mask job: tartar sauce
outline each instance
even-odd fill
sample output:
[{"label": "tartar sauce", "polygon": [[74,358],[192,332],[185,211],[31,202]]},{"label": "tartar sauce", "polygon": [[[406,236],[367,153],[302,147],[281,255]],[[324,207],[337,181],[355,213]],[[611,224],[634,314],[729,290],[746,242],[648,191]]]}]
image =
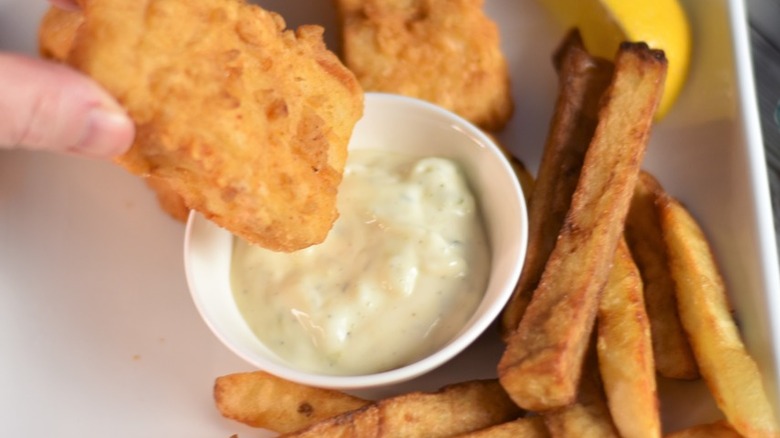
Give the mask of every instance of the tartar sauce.
[{"label": "tartar sauce", "polygon": [[338,198],[339,217],[324,243],[292,253],[278,253],[251,245],[237,238],[234,243],[231,278],[233,293],[239,309],[256,336],[280,357],[302,369],[335,375],[372,373],[393,369],[415,361],[443,346],[463,327],[481,301],[486,285],[489,267],[488,245],[477,204],[464,176],[455,161],[433,157],[414,157],[370,149],[358,149],[350,152]]}]

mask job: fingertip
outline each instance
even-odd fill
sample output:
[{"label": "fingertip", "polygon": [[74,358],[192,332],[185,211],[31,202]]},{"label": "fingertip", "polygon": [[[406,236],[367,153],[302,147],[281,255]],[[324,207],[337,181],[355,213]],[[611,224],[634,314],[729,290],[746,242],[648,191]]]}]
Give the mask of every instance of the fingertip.
[{"label": "fingertip", "polygon": [[119,111],[115,108],[93,107],[87,115],[85,126],[82,137],[76,144],[68,149],[70,153],[97,158],[113,158],[126,152],[132,144],[134,136],[134,126],[130,118],[124,113]]},{"label": "fingertip", "polygon": [[29,149],[59,151],[91,157],[110,158],[124,153],[131,145],[134,135],[134,124],[121,105],[104,89],[90,78],[64,65],[19,56],[0,54],[0,111],[0,147],[23,147]]}]

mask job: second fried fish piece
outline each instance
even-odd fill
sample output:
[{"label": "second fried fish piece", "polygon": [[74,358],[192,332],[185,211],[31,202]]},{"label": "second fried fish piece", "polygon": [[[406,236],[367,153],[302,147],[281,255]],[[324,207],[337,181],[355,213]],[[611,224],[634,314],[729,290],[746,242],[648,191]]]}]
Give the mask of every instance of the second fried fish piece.
[{"label": "second fried fish piece", "polygon": [[339,12],[342,29],[343,59],[366,90],[396,93],[424,99],[453,111],[487,130],[497,130],[503,127],[512,114],[513,106],[506,60],[500,48],[500,37],[497,25],[483,12],[483,0],[334,0]]},{"label": "second fried fish piece", "polygon": [[281,16],[240,0],[83,0],[84,20],[77,32],[67,62],[93,77],[125,107],[136,125],[137,137],[130,151],[117,161],[134,174],[159,178],[182,197],[186,205],[247,240],[274,250],[291,251],[323,241],[336,218],[336,192],[342,176],[348,140],[363,108],[362,91],[355,78],[323,44],[321,26],[302,26],[294,31],[287,29]]}]

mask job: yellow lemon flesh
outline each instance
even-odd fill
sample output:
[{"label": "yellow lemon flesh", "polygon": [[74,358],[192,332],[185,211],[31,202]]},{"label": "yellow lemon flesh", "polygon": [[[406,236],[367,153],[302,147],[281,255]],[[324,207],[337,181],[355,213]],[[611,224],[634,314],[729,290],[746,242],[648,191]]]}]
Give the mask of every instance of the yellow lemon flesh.
[{"label": "yellow lemon flesh", "polygon": [[690,28],[685,12],[677,0],[539,0],[565,27],[579,27],[586,48],[594,55],[613,60],[621,41],[643,41],[652,48],[664,50],[668,63],[668,70],[664,93],[656,115],[656,119],[663,117],[671,107],[684,85],[688,70],[691,51],[691,35]]}]

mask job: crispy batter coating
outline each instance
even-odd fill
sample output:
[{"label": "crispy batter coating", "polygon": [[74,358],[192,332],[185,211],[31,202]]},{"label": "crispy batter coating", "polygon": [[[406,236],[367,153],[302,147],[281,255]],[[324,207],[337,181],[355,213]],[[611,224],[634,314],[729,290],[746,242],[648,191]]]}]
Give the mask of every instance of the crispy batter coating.
[{"label": "crispy batter coating", "polygon": [[40,24],[38,32],[38,45],[41,56],[58,61],[62,61],[68,56],[77,30],[83,21],[83,14],[79,11],[68,11],[55,7],[50,7],[43,17]]},{"label": "crispy batter coating", "polygon": [[84,0],[84,23],[79,27],[67,62],[93,77],[121,102],[136,124],[136,140],[130,151],[116,160],[132,173],[162,179],[191,207],[242,238],[273,250],[292,251],[323,241],[337,216],[336,195],[347,153],[346,148],[353,126],[363,113],[362,91],[353,74],[324,46],[321,26],[303,26],[294,31],[286,30],[282,17],[240,0],[146,0],[129,2],[122,0]]},{"label": "crispy batter coating", "polygon": [[451,110],[485,129],[494,130],[502,128],[511,116],[513,109],[507,64],[500,47],[499,27],[483,12],[483,0],[335,0],[342,25],[342,43],[344,60],[366,90],[396,93],[424,99]]},{"label": "crispy batter coating", "polygon": [[[83,20],[83,14],[79,11],[68,11],[55,7],[50,7],[43,17],[39,29],[39,51],[42,57],[58,61],[63,61],[68,57],[77,31]],[[186,222],[190,211],[182,197],[170,187],[166,181],[160,178],[150,176],[145,179],[148,187],[155,192],[160,207],[173,218],[181,222]]]},{"label": "crispy batter coating", "polygon": [[179,194],[170,187],[166,180],[154,176],[150,176],[145,179],[147,186],[155,192],[158,203],[163,211],[164,211],[174,219],[181,222],[187,222],[190,211],[183,199]]}]

